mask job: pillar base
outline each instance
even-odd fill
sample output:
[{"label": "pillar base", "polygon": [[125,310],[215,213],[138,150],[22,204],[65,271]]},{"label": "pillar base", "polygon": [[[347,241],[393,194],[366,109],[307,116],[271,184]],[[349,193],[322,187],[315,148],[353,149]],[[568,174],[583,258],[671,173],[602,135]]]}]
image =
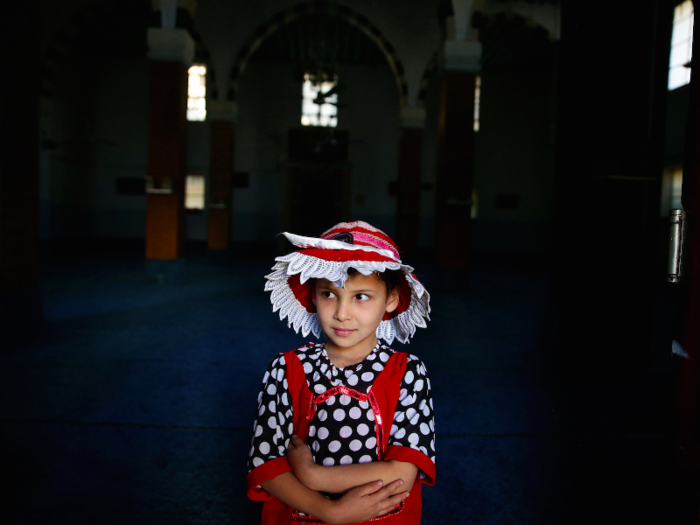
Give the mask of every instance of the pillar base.
[{"label": "pillar base", "polygon": [[174,260],[154,259],[146,259],[145,267],[148,277],[159,283],[168,284],[178,284],[186,281],[187,273],[187,262],[185,258],[172,259]]},{"label": "pillar base", "polygon": [[43,328],[46,322],[43,312],[42,290],[37,286],[18,291],[0,294],[0,350],[11,349],[36,338],[40,334],[44,332]]}]

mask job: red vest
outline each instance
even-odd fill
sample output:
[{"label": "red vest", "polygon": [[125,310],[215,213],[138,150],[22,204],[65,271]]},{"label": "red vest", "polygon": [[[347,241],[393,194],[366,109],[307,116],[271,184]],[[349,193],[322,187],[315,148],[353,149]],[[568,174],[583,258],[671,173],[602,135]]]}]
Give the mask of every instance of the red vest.
[{"label": "red vest", "polygon": [[[383,370],[378,376],[371,387],[372,397],[370,401],[375,412],[375,424],[382,441],[380,446],[378,441],[380,459],[385,459],[387,451],[391,456],[391,448],[401,449],[405,447],[387,447],[391,427],[400,392],[400,386],[406,370],[406,353],[396,352],[390,357]],[[317,397],[309,390],[302,364],[293,350],[284,354],[287,369],[286,374],[289,392],[291,396],[294,416],[294,433],[306,440],[308,434],[308,423],[315,411]],[[421,507],[421,480],[417,479],[413,486],[410,496],[404,500],[402,505],[390,514],[370,520],[379,522],[383,525],[416,525],[420,523]],[[324,523],[307,517],[298,517],[292,509],[271,495],[265,494],[265,501],[262,514],[262,525],[284,525],[302,523]],[[281,464],[275,470],[279,470],[275,476],[290,470]],[[283,461],[286,465],[286,458],[280,458],[270,463]],[[249,477],[249,496],[252,496],[250,488],[252,471]],[[258,496],[253,499],[263,499]]]}]

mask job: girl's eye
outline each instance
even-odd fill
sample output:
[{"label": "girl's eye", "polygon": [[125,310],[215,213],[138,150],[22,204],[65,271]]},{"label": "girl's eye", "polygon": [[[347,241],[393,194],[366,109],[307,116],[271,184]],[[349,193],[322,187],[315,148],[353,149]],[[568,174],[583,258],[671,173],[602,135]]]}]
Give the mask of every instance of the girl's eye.
[{"label": "girl's eye", "polygon": [[358,300],[363,301],[369,300],[370,297],[366,294],[357,294],[356,297]]},{"label": "girl's eye", "polygon": [[323,297],[326,298],[332,298],[336,296],[332,293],[334,292],[327,291],[323,291],[322,294]]}]

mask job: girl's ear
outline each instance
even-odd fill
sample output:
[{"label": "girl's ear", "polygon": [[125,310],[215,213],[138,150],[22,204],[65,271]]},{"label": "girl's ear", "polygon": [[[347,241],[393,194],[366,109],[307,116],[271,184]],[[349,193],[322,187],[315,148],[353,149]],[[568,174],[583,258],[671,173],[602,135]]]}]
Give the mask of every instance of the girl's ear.
[{"label": "girl's ear", "polygon": [[386,309],[386,313],[390,313],[394,311],[398,307],[400,296],[398,287],[396,287],[389,295],[387,298]]}]

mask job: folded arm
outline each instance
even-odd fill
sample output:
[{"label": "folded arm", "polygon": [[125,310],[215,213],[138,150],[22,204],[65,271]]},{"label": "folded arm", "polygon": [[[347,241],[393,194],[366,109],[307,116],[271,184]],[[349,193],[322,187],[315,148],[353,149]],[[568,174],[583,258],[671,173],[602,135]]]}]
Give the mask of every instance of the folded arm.
[{"label": "folded arm", "polygon": [[329,466],[318,465],[314,463],[312,455],[305,443],[297,436],[292,436],[287,454],[287,458],[293,473],[301,483],[314,490],[336,493],[343,493],[353,488],[375,480],[380,480],[386,485],[396,480],[402,480],[404,484],[402,489],[408,492],[411,490],[418,473],[418,467],[410,463],[393,460],[385,461],[377,461],[360,464]]},{"label": "folded arm", "polygon": [[339,500],[331,500],[301,483],[292,472],[286,472],[269,480],[264,481],[261,485],[263,489],[287,505],[305,513],[310,514],[329,524],[340,524],[364,521],[387,514],[401,501],[408,496],[407,492],[399,492],[402,483],[398,481],[384,486],[381,482],[376,480],[364,484],[349,491]]}]

